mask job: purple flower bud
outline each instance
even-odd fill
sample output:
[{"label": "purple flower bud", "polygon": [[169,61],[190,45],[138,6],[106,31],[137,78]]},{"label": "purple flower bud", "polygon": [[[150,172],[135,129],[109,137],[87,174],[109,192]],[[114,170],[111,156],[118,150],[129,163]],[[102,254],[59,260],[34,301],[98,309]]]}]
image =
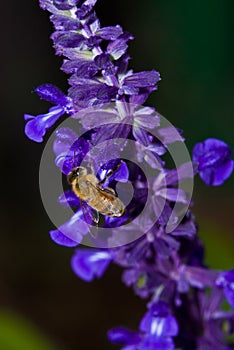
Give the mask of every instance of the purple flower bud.
[{"label": "purple flower bud", "polygon": [[60,10],[69,10],[75,6],[78,1],[79,0],[53,0],[54,5]]},{"label": "purple flower bud", "polygon": [[118,25],[114,27],[112,26],[108,27],[104,27],[100,29],[96,32],[96,35],[101,37],[102,38],[106,40],[116,40],[123,32],[122,28]]},{"label": "purple flower bud", "polygon": [[197,167],[197,171],[202,179],[207,185],[216,186],[223,184],[225,180],[229,178],[233,171],[234,166],[234,162],[231,158],[231,150],[229,146],[225,142],[212,138],[200,143],[196,144],[193,150],[193,161]]},{"label": "purple flower bud", "polygon": [[63,30],[67,31],[72,30],[76,30],[80,29],[80,25],[81,26],[78,20],[76,19],[71,18],[67,16],[59,15],[52,15],[50,18],[56,30]]},{"label": "purple flower bud", "polygon": [[134,87],[147,87],[154,86],[160,79],[160,75],[158,72],[154,71],[149,72],[145,71],[137,73],[134,73],[128,76],[124,79],[124,85]]},{"label": "purple flower bud", "polygon": [[63,47],[64,48],[79,48],[79,47],[85,40],[82,34],[71,32],[66,32],[58,31],[60,32],[56,32],[52,35],[52,39],[55,41],[55,45],[58,45]]},{"label": "purple flower bud", "polygon": [[43,84],[45,85],[38,86],[35,90],[35,92],[39,95],[41,99],[45,100],[55,105],[64,106],[66,106],[68,102],[67,98],[62,92],[62,91],[55,86],[51,84]]},{"label": "purple flower bud", "polygon": [[114,41],[112,41],[108,44],[107,49],[107,53],[111,55],[115,61],[121,58],[126,52],[128,47],[127,42],[131,37],[128,38],[119,38]]}]

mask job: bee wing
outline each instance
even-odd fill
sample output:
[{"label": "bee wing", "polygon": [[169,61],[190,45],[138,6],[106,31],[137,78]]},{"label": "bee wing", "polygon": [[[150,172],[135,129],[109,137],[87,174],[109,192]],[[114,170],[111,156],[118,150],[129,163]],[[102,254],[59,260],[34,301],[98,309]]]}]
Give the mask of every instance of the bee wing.
[{"label": "bee wing", "polygon": [[102,193],[105,192],[103,193],[108,194],[116,197],[116,193],[115,190],[109,187],[104,187],[106,188],[101,189]]},{"label": "bee wing", "polygon": [[90,234],[91,234],[93,238],[97,238],[98,229],[99,215],[98,211],[92,208],[84,201],[80,200],[80,203],[83,214],[84,220],[90,225],[92,225],[94,223],[95,225],[90,228]]}]

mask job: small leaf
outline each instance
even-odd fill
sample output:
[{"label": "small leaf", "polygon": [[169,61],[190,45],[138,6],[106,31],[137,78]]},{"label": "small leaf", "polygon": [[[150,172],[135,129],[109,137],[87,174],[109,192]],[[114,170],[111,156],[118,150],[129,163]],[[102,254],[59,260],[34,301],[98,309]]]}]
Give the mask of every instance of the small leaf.
[{"label": "small leaf", "polygon": [[49,340],[33,325],[28,321],[13,313],[5,310],[0,310],[0,349],[9,350],[55,350],[55,346],[53,346]]}]

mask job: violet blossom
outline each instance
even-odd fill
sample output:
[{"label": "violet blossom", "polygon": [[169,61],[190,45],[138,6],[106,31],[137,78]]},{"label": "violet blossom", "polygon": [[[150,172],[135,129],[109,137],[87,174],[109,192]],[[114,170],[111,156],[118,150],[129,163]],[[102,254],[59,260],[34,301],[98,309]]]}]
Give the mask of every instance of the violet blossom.
[{"label": "violet blossom", "polygon": [[[109,229],[108,243],[111,248],[77,248],[71,260],[71,267],[77,276],[87,282],[102,277],[111,262],[123,268],[123,281],[128,287],[132,287],[138,296],[148,301],[148,310],[142,318],[137,331],[131,331],[122,326],[109,330],[108,337],[111,342],[121,345],[122,350],[142,350],[159,349],[172,350],[176,348],[193,350],[212,349],[224,350],[233,349],[234,345],[227,342],[227,338],[233,331],[234,310],[226,311],[222,310],[222,301],[226,298],[231,307],[234,308],[234,270],[224,272],[211,270],[204,266],[204,248],[197,234],[198,230],[186,192],[178,188],[179,181],[190,179],[187,162],[176,168],[168,169],[163,157],[172,143],[185,141],[179,132],[170,127],[158,129],[158,140],[150,132],[161,125],[161,117],[152,107],[142,106],[152,91],[156,90],[161,75],[156,71],[135,72],[129,68],[128,42],[133,39],[132,35],[124,31],[120,25],[105,27],[101,26],[94,9],[96,0],[40,0],[40,6],[51,13],[50,19],[54,25],[55,30],[51,37],[53,41],[56,54],[65,57],[61,69],[69,75],[68,82],[70,86],[66,95],[52,84],[41,85],[35,90],[41,98],[53,104],[48,113],[36,116],[25,115],[26,124],[25,133],[31,139],[37,142],[42,142],[47,130],[53,127],[64,114],[74,119],[84,132],[81,139],[72,128],[57,128],[53,148],[55,155],[55,164],[64,175],[68,175],[73,168],[79,166],[95,145],[97,150],[89,158],[89,163],[101,183],[107,174],[111,174],[102,188],[115,188],[119,182],[125,183],[130,181],[134,190],[133,198],[126,208],[125,214],[120,219],[103,215],[100,225]],[[216,186],[223,184],[232,174],[234,164],[230,148],[225,142],[211,138],[195,145],[193,152],[194,176],[197,172],[207,185]],[[70,188],[60,195],[58,201],[64,208],[71,207],[74,212],[68,221],[50,232],[51,239],[58,244],[71,248],[79,246],[89,234],[91,219],[91,209],[86,202],[85,214],[81,201]],[[130,150],[140,164],[146,163],[152,171],[151,176],[146,179],[140,167],[121,157],[125,143],[112,142],[113,138],[130,139],[136,145]],[[172,219],[178,224],[170,233],[165,230],[173,210],[175,203],[189,206],[182,220],[175,213]],[[145,217],[140,218],[147,197],[151,197],[152,203]],[[134,232],[138,234],[136,239],[126,243],[125,239]],[[105,141],[106,145],[105,151],[98,147]],[[129,230],[128,222],[132,222],[133,232]],[[124,234],[120,236],[117,231],[120,226]],[[89,108],[99,107],[94,113]],[[229,327],[223,328],[225,321]],[[112,174],[114,168],[119,169]]]}]

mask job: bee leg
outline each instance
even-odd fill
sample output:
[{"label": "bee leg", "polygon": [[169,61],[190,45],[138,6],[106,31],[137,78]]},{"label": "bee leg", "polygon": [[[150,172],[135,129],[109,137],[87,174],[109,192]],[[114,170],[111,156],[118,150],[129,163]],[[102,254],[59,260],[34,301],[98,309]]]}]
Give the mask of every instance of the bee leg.
[{"label": "bee leg", "polygon": [[102,179],[99,183],[99,185],[101,185],[105,184],[110,177],[119,169],[122,163],[122,161],[121,159],[119,163],[118,163],[116,167],[115,167],[107,173],[103,180]]}]

